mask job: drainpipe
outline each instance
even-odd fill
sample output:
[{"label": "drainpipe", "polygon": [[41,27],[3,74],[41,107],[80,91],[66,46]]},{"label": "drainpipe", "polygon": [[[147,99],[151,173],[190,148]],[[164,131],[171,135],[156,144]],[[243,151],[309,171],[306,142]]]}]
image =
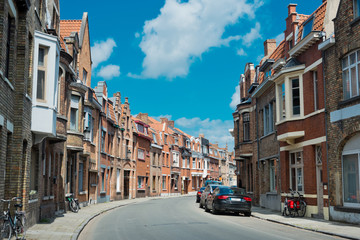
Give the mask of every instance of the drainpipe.
[{"label": "drainpipe", "polygon": [[101,110],[99,110],[99,118],[98,135],[98,159],[97,163],[98,167],[98,176],[97,183],[96,200],[98,204],[98,196],[100,196],[99,191],[99,181],[101,172],[100,163],[101,153],[100,155],[101,145],[101,140],[102,142],[101,135],[102,130],[101,127],[101,120],[102,122],[101,115]]},{"label": "drainpipe", "polygon": [[[329,174],[328,155],[328,146],[327,142],[328,136],[328,121],[327,123],[328,115],[326,97],[326,87],[325,74],[324,65],[325,67],[324,61],[323,61],[322,65],[323,79],[324,89],[324,93],[325,115],[325,127],[326,145],[326,156],[327,174],[327,187],[328,195],[329,197],[331,195],[330,193]],[[330,220],[330,199],[328,196],[328,213],[329,218]],[[322,57],[325,61],[325,54],[323,50],[322,53]]]}]

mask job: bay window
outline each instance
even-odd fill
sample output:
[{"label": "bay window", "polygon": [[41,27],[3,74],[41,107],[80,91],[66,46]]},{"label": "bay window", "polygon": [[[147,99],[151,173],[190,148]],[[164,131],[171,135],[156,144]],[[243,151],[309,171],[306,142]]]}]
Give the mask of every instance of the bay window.
[{"label": "bay window", "polygon": [[342,67],[343,87],[343,91],[344,97],[343,95],[344,100],[357,96],[360,94],[359,87],[360,89],[360,50],[351,53],[344,58],[342,60]]},{"label": "bay window", "polygon": [[293,79],[291,80],[292,86],[292,115],[299,115],[300,113],[300,94],[299,79],[297,78],[298,79]]},{"label": "bay window", "polygon": [[353,0],[354,4],[353,3],[354,9],[354,18],[360,17],[360,0]]},{"label": "bay window", "polygon": [[47,50],[46,48],[41,46],[38,50],[38,60],[37,79],[37,92],[36,96],[37,100],[40,100],[45,101],[46,77],[47,59]]}]

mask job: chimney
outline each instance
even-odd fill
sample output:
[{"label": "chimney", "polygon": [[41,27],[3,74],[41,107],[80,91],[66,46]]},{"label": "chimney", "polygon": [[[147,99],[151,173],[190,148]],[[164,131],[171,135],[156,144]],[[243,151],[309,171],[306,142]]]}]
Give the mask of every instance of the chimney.
[{"label": "chimney", "polygon": [[164,117],[162,117],[161,116],[160,121],[162,124],[168,122],[168,119]]},{"label": "chimney", "polygon": [[125,97],[125,103],[130,103],[128,101],[128,97]]},{"label": "chimney", "polygon": [[201,138],[204,138],[204,134],[199,134],[200,139]]},{"label": "chimney", "polygon": [[290,3],[288,6],[288,16],[289,16],[294,13],[296,13],[296,8],[297,4]]},{"label": "chimney", "polygon": [[266,39],[268,40],[264,41],[264,56],[268,56],[271,55],[276,48],[276,40],[274,39]]},{"label": "chimney", "polygon": [[137,115],[137,119],[138,118],[143,122],[147,124],[148,124],[148,113],[140,113]]},{"label": "chimney", "polygon": [[173,127],[174,129],[174,121],[172,120],[170,121],[168,121],[169,126]]}]

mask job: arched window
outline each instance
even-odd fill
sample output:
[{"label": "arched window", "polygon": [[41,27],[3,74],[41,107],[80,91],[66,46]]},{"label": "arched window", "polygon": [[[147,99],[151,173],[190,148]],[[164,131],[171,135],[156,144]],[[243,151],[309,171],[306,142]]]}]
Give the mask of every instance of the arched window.
[{"label": "arched window", "polygon": [[359,170],[360,162],[360,134],[357,134],[348,141],[344,147],[342,155],[343,175],[343,188],[344,206],[355,207],[360,207],[360,180],[359,176],[360,174]]}]

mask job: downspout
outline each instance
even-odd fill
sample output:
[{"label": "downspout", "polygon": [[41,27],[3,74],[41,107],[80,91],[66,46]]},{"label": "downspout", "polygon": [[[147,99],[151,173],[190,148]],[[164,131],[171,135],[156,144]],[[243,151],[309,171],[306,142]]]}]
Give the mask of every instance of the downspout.
[{"label": "downspout", "polygon": [[101,110],[99,110],[99,118],[98,135],[98,159],[97,163],[98,169],[98,174],[97,185],[96,198],[97,204],[98,202],[98,198],[100,195],[99,190],[100,192],[99,186],[99,182],[101,171],[100,165],[100,161],[101,153],[100,155],[101,145],[101,140],[102,142],[101,135],[101,130],[102,132],[101,125],[101,120],[102,122],[101,115]]},{"label": "downspout", "polygon": [[322,52],[322,56],[323,60],[322,67],[323,76],[324,92],[324,104],[325,109],[324,114],[325,112],[325,127],[326,145],[326,156],[327,174],[327,182],[328,200],[328,215],[330,220],[330,200],[329,196],[331,195],[330,193],[329,178],[329,174],[328,155],[328,146],[327,142],[328,136],[328,121],[327,123],[328,116],[326,96],[326,89],[325,72],[324,68],[325,66],[324,62],[325,58],[325,54],[323,50]]}]

